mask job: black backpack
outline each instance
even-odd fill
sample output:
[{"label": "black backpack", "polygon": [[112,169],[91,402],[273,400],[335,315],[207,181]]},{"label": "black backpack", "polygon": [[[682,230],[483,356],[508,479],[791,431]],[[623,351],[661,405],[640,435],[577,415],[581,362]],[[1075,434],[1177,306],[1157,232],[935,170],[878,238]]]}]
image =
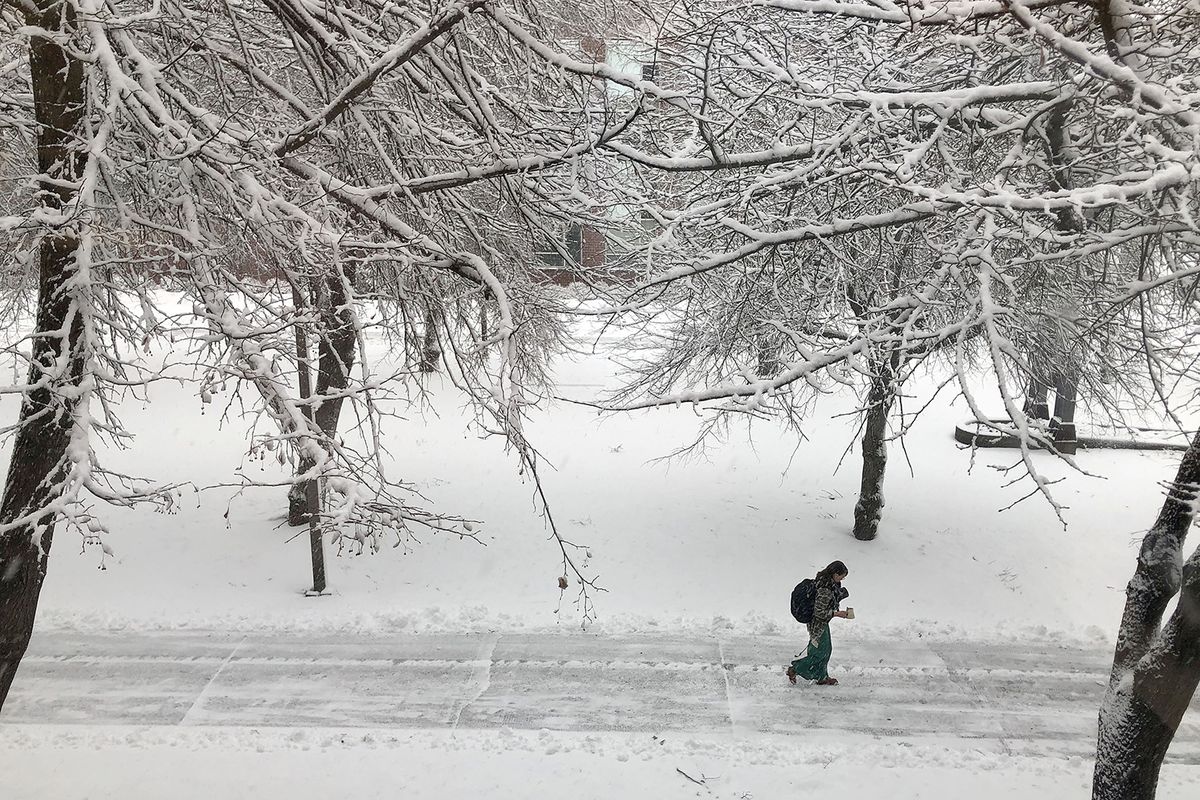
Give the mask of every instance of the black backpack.
[{"label": "black backpack", "polygon": [[800,623],[807,624],[811,622],[813,614],[816,591],[815,581],[810,578],[806,578],[796,585],[792,592],[790,605],[792,616]]}]

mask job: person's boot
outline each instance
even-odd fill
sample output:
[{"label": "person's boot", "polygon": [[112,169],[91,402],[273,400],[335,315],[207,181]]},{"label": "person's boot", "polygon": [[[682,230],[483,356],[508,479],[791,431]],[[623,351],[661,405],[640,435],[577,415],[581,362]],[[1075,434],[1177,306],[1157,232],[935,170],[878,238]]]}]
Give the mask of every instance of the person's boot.
[{"label": "person's boot", "polygon": [[797,683],[797,676],[793,665],[789,665],[786,671],[787,676],[790,683],[794,685]]},{"label": "person's boot", "polygon": [[835,686],[839,683],[837,679],[832,677],[827,677],[817,681],[815,684],[825,686]]}]

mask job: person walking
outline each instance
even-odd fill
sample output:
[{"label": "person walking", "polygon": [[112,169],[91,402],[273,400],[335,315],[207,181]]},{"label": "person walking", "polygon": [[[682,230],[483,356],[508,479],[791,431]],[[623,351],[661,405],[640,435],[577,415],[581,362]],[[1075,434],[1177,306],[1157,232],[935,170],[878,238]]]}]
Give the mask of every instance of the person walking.
[{"label": "person walking", "polygon": [[832,651],[829,623],[834,618],[852,618],[849,612],[839,610],[840,602],[850,594],[841,584],[848,574],[848,570],[842,561],[834,561],[816,574],[813,583],[813,602],[811,619],[807,623],[809,642],[805,653],[791,663],[786,672],[790,683],[795,684],[798,677],[813,681],[820,685],[838,685],[837,679],[829,676],[828,667]]}]

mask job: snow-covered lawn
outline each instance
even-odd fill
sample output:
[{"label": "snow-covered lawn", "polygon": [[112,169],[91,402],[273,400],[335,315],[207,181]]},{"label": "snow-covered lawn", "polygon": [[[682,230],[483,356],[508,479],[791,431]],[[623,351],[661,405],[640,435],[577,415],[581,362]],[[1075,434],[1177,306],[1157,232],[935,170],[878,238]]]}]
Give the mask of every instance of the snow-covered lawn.
[{"label": "snow-covered lawn", "polygon": [[[587,635],[731,638],[787,643],[799,630],[786,611],[791,586],[835,557],[846,561],[856,619],[835,629],[835,660],[849,671],[825,730],[745,734],[594,730],[584,733],[554,724],[486,730],[414,730],[405,726],[183,727],[173,723],[72,725],[25,719],[0,726],[0,765],[7,797],[253,797],[264,800],[324,795],[434,797],[784,797],[811,790],[866,798],[1086,796],[1092,732],[1072,734],[1071,747],[1039,755],[949,733],[948,743],[838,731],[858,705],[883,718],[889,703],[912,709],[903,691],[879,694],[867,665],[846,662],[856,652],[899,652],[925,641],[1007,648],[1008,653],[1065,642],[1103,658],[1116,626],[1140,534],[1152,521],[1178,453],[1085,450],[1078,457],[1089,478],[1038,455],[1067,510],[1065,531],[1047,504],[1035,497],[999,513],[1031,488],[996,469],[1017,461],[1011,451],[980,451],[972,458],[952,440],[953,426],[968,414],[946,394],[914,425],[903,452],[893,446],[880,540],[864,544],[849,537],[859,466],[855,451],[834,471],[853,433],[852,398],[834,395],[820,401],[802,442],[769,423],[734,431],[700,458],[663,464],[652,461],[692,439],[698,419],[689,407],[607,418],[579,405],[552,403],[535,415],[529,433],[554,468],[543,473],[555,515],[566,537],[588,547],[587,565],[603,587]],[[57,537],[39,613],[39,635],[100,635],[120,640],[123,631],[193,630],[306,638],[335,634],[371,639],[431,633],[562,636],[566,647],[581,634],[574,581],[559,602],[560,563],[531,495],[496,441],[476,438],[458,396],[435,385],[432,408],[407,410],[387,431],[399,475],[417,484],[435,507],[484,521],[481,543],[431,536],[418,546],[359,556],[329,552],[330,597],[303,598],[309,579],[307,536],[282,526],[283,489],[208,489],[170,516],[105,509],[110,558],[64,533]],[[122,416],[138,437],[136,448],[110,457],[128,471],[205,486],[229,481],[235,466],[267,479],[284,476],[276,465],[244,459],[247,424],[236,418],[218,424],[222,397],[205,411],[191,389],[163,382],[150,389],[151,405],[127,401]],[[560,365],[561,394],[589,400],[611,383],[612,366],[603,352]],[[1193,796],[1200,771],[1193,762],[1168,765],[1160,798]],[[783,676],[773,666],[748,693],[782,690]],[[39,679],[37,659],[23,666],[14,691]],[[620,681],[602,680],[590,691],[621,692]],[[812,693],[784,695],[802,713]],[[734,661],[768,669],[774,655]]]},{"label": "snow-covered lawn", "polygon": [[[786,598],[794,583],[836,557],[847,562],[857,619],[846,631],[874,637],[910,635],[913,630],[951,636],[1035,635],[1098,639],[1114,632],[1140,534],[1151,523],[1161,500],[1160,482],[1174,475],[1178,452],[1082,451],[1078,462],[1097,478],[1074,473],[1043,453],[1036,457],[1048,475],[1067,479],[1054,487],[1070,526],[1065,530],[1038,496],[999,512],[1033,487],[997,469],[1017,462],[1013,450],[980,450],[973,457],[952,440],[953,424],[968,415],[948,389],[913,427],[903,451],[893,445],[886,486],[887,506],[879,540],[863,544],[848,536],[861,466],[855,450],[837,467],[854,431],[852,396],[832,395],[820,401],[803,441],[769,422],[733,429],[726,441],[687,461],[654,461],[693,439],[699,418],[689,406],[606,418],[583,406],[555,402],[534,415],[530,435],[553,467],[543,471],[556,520],[568,538],[589,548],[588,566],[608,591],[595,597],[601,631],[728,628],[769,633],[791,630]],[[360,556],[329,551],[331,597],[312,600],[299,596],[310,580],[306,532],[283,527],[284,489],[211,489],[186,496],[176,516],[102,508],[114,557],[106,559],[65,532],[57,538],[39,615],[42,627],[117,627],[408,630],[540,629],[579,625],[572,584],[557,615],[560,563],[527,484],[496,440],[477,438],[459,395],[435,385],[430,408],[403,409],[405,420],[389,420],[387,441],[400,476],[417,484],[436,508],[483,520],[482,543],[430,535],[422,545]],[[128,400],[121,413],[138,438],[134,449],[107,457],[130,472],[205,486],[236,481],[236,468],[255,479],[287,479],[275,462],[246,459],[248,424],[235,416],[222,422],[223,396],[203,407],[192,388],[160,382],[149,389],[151,404]],[[612,383],[613,367],[603,352],[560,364],[561,395],[591,399]]]}]

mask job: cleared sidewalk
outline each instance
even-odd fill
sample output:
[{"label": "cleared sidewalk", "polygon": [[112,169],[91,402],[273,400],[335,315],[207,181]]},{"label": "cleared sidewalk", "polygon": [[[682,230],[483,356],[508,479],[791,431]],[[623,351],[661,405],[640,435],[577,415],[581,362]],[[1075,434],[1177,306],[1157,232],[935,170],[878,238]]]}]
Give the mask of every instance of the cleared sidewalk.
[{"label": "cleared sidewalk", "polygon": [[[831,671],[843,681],[841,687],[789,686],[782,672],[797,643],[782,637],[707,637],[671,635],[503,634],[290,637],[191,631],[103,634],[39,633],[21,667],[0,725],[79,725],[556,730],[560,731],[667,732],[809,735],[815,730],[836,730],[868,737],[942,740],[1011,752],[1044,752],[1086,755],[1093,745],[1097,712],[1111,655],[1108,651],[1036,645],[1032,648],[964,641],[838,641]],[[1200,700],[1171,747],[1171,760],[1200,764]]]}]

